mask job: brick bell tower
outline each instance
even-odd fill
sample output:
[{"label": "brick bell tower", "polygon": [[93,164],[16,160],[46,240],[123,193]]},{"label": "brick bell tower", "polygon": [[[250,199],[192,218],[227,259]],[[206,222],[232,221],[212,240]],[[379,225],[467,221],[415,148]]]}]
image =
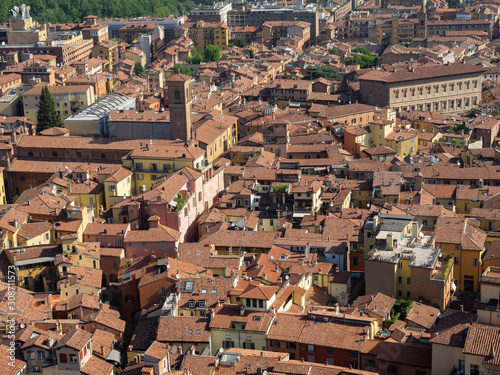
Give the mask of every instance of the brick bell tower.
[{"label": "brick bell tower", "polygon": [[170,116],[171,138],[174,139],[181,139],[187,142],[192,138],[192,126],[191,111],[192,103],[190,83],[192,77],[182,74],[177,74],[167,79]]},{"label": "brick bell tower", "polygon": [[421,8],[418,12],[418,24],[416,30],[416,37],[419,38],[426,38],[427,36],[427,15],[426,4],[426,0],[422,0]]}]

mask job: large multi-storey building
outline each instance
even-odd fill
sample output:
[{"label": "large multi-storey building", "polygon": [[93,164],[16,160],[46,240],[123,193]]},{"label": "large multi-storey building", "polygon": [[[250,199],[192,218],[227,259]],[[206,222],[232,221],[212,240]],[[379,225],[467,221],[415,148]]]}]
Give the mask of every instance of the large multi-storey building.
[{"label": "large multi-storey building", "polygon": [[378,25],[377,31],[378,31],[377,39],[377,43],[382,44],[384,39],[389,35],[392,37],[392,42],[395,44],[410,44],[415,36],[416,30],[416,23],[414,20],[402,19],[395,17],[389,20],[385,21]]},{"label": "large multi-storey building", "polygon": [[481,67],[468,64],[455,63],[446,65],[426,64],[403,63],[397,65],[380,67],[359,77],[361,98],[364,103],[383,107],[388,106],[397,112],[409,110],[439,111],[443,113],[455,113],[471,109],[481,101],[482,74],[485,69]]},{"label": "large multi-storey building", "polygon": [[210,7],[205,7],[204,9],[198,8],[191,11],[188,16],[189,21],[201,21],[221,23],[227,24],[227,18],[228,12],[232,10],[232,2],[216,2]]},{"label": "large multi-storey building", "polygon": [[[453,255],[446,257],[440,256],[440,249],[434,247],[434,241],[432,236],[422,236],[420,232],[422,225],[412,216],[388,215],[381,215],[368,219],[364,226],[365,236],[365,249],[370,250],[365,252],[365,268],[366,294],[372,294],[380,292],[393,297],[406,299],[423,298],[434,303],[442,310],[446,309],[451,301],[453,290]],[[374,195],[378,194],[374,190]]]},{"label": "large multi-storey building", "polygon": [[[60,115],[62,121],[69,117],[80,110],[85,108],[92,104],[95,100],[93,87],[89,85],[79,85],[75,86],[68,86],[64,87],[60,86],[47,86],[52,95],[57,111]],[[23,103],[26,120],[30,121],[35,124],[37,123],[36,112],[37,114],[39,100],[44,83],[40,83],[23,94]]]},{"label": "large multi-storey building", "polygon": [[374,33],[376,30],[376,18],[372,16],[370,17],[352,17],[340,25],[336,27],[338,39],[364,38],[370,38],[374,37]]},{"label": "large multi-storey building", "polygon": [[310,30],[312,43],[315,44],[319,35],[319,14],[314,5],[309,5],[305,7],[280,7],[265,5],[258,6],[249,10],[228,12],[227,24],[231,27],[253,26],[258,27],[267,21],[303,21],[311,24]]},{"label": "large multi-storey building", "polygon": [[91,51],[94,44],[92,39],[84,39],[82,34],[78,34],[75,32],[64,32],[59,34],[57,40],[49,40],[37,42],[33,44],[12,44],[0,46],[0,54],[4,54],[10,52],[14,52],[21,53],[30,52],[34,54],[49,55],[55,55],[58,63],[65,64],[70,64],[73,62],[82,60],[90,57]]},{"label": "large multi-storey building", "polygon": [[121,28],[130,24],[150,24],[164,27],[165,35],[165,40],[168,41],[173,40],[175,36],[174,29],[178,26],[184,24],[184,19],[183,15],[178,17],[153,18],[147,17],[140,17],[132,19],[120,19],[116,18],[110,19],[100,19],[99,23],[103,24],[108,25],[108,32],[110,38],[114,38],[119,37],[120,30]]},{"label": "large multi-storey building", "polygon": [[275,45],[278,40],[284,38],[300,38],[300,48],[309,46],[310,36],[310,23],[299,21],[267,21],[262,26],[262,37],[263,43],[268,43],[271,45]]},{"label": "large multi-storey building", "polygon": [[195,22],[191,22],[183,24],[175,29],[175,38],[184,37],[188,37],[193,40],[194,46],[200,51],[204,50],[207,45],[215,45],[222,49],[228,48],[230,36],[230,28],[222,23],[216,23],[200,21]]}]

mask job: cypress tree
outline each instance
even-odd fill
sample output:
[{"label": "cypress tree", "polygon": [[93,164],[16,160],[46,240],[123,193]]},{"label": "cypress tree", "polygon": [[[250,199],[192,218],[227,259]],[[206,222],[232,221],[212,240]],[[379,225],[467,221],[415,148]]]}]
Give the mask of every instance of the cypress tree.
[{"label": "cypress tree", "polygon": [[39,108],[37,112],[37,128],[38,132],[52,127],[62,127],[62,122],[60,116],[57,112],[53,98],[49,91],[48,86],[42,88],[41,95],[39,101]]}]

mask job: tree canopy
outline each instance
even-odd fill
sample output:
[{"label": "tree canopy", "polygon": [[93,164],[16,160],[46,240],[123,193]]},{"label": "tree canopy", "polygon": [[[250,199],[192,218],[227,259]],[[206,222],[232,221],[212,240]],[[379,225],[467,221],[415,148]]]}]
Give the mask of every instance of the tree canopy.
[{"label": "tree canopy", "polygon": [[200,64],[203,60],[203,55],[199,52],[195,46],[194,45],[191,49],[191,57],[188,57],[185,61],[189,64]]},{"label": "tree canopy", "polygon": [[353,49],[352,50],[353,53],[358,53],[366,55],[371,55],[371,53],[367,48],[358,46]]},{"label": "tree canopy", "polygon": [[44,86],[42,89],[38,105],[37,118],[37,128],[38,132],[49,128],[56,127],[60,127],[63,125],[60,116],[57,112],[54,101],[50,92],[49,91],[48,86]]},{"label": "tree canopy", "polygon": [[220,60],[221,56],[221,51],[219,47],[214,45],[207,45],[203,53],[203,57],[205,62],[216,62]]},{"label": "tree canopy", "polygon": [[338,68],[333,67],[329,66],[316,65],[308,66],[304,79],[313,80],[318,78],[323,77],[329,80],[338,81],[342,80],[343,76],[340,73]]},{"label": "tree canopy", "polygon": [[464,1],[456,0],[448,0],[449,8],[454,8],[456,9],[461,8],[465,8],[467,5]]},{"label": "tree canopy", "polygon": [[339,55],[340,55],[340,50],[338,48],[334,47],[330,48],[328,52],[330,53],[328,54]]},{"label": "tree canopy", "polygon": [[145,71],[144,68],[140,62],[136,62],[134,65],[133,69],[133,73],[138,76],[140,76],[144,75]]},{"label": "tree canopy", "polygon": [[191,75],[191,71],[190,70],[187,66],[180,64],[175,64],[173,68],[174,75],[180,73],[186,75]]},{"label": "tree canopy", "polygon": [[[143,0],[139,1],[131,0],[80,0],[76,1],[60,0],[23,0],[23,3],[31,7],[31,15],[39,21],[46,21],[54,23],[82,21],[84,17],[91,14],[100,17],[135,17],[145,15],[162,16],[187,14],[196,4],[191,0],[181,2],[177,0]],[[10,16],[8,12],[15,5],[20,5],[20,2],[16,0],[2,0],[0,3],[0,22],[8,22]]]},{"label": "tree canopy", "polygon": [[392,32],[386,32],[385,34],[384,32],[384,37],[383,37],[381,45],[382,47],[380,53],[381,54],[389,47],[393,45],[394,45],[394,43],[392,39]]},{"label": "tree canopy", "polygon": [[363,54],[358,54],[353,57],[348,59],[345,59],[344,62],[346,66],[351,65],[358,65],[363,69],[371,67],[376,65],[378,61],[377,57],[370,54],[369,55]]},{"label": "tree canopy", "polygon": [[246,38],[242,37],[243,36],[239,36],[233,39],[233,41],[234,45],[241,48],[245,47],[248,44]]}]

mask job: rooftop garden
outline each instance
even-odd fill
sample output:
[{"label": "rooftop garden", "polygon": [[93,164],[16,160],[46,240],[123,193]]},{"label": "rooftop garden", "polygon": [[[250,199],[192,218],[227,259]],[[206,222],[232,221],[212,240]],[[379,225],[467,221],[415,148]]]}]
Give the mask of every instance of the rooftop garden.
[{"label": "rooftop garden", "polygon": [[443,271],[440,277],[441,280],[443,280],[447,279],[449,273],[453,264],[454,260],[454,253],[443,256],[443,261],[445,262]]}]

